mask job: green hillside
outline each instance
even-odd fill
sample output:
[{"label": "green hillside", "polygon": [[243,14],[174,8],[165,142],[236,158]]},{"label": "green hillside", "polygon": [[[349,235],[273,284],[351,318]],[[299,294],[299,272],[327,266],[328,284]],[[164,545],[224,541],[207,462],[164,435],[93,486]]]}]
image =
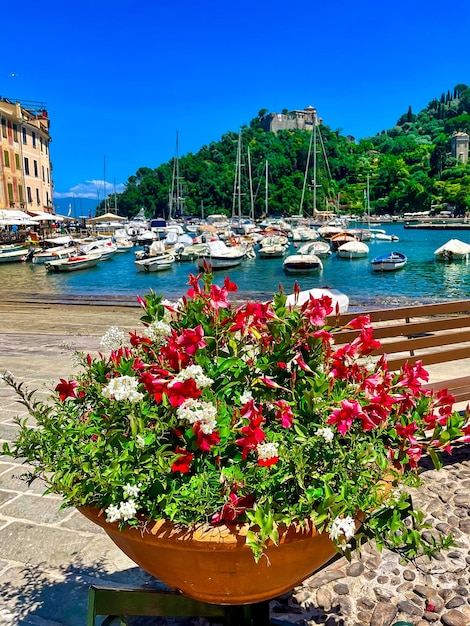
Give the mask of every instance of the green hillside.
[{"label": "green hillside", "polygon": [[[373,136],[355,141],[322,124],[318,134],[316,207],[321,210],[335,206],[338,212],[360,214],[365,210],[364,194],[369,176],[371,211],[377,214],[401,215],[405,212],[423,211],[445,207],[462,216],[470,206],[470,165],[457,162],[451,155],[451,137],[456,132],[470,133],[470,88],[462,84],[430,101],[426,108],[415,114],[410,107],[397,121],[396,125]],[[247,172],[251,170],[251,185],[256,218],[266,213],[266,160],[268,164],[268,213],[274,215],[313,214],[313,156],[310,156],[307,178],[305,174],[312,132],[298,130],[274,132],[265,132],[259,123],[267,110],[261,110],[257,116],[241,129],[241,175],[240,194],[234,188],[239,132],[228,132],[218,141],[202,147],[196,154],[188,153],[178,159],[179,182],[182,211],[186,215],[221,213],[232,214],[234,195],[237,208],[240,201],[242,215],[250,215],[250,187]],[[169,195],[173,186],[175,198],[175,164],[173,160],[156,168],[142,167],[128,179],[125,191],[117,196],[118,211],[122,215],[132,217],[144,206],[147,217],[158,216],[168,217]],[[96,213],[104,212],[104,201]]]}]

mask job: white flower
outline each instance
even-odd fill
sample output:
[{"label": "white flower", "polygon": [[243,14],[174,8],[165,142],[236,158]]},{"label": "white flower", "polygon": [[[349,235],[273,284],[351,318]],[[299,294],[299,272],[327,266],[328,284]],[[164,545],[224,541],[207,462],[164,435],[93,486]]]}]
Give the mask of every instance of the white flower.
[{"label": "white flower", "polygon": [[345,543],[355,535],[356,529],[355,523],[354,519],[350,516],[343,517],[345,518],[338,517],[332,522],[329,533],[330,538],[334,541],[341,540],[341,543]]},{"label": "white flower", "polygon": [[145,336],[155,343],[159,345],[163,345],[168,337],[171,335],[171,327],[166,321],[160,320],[155,320],[144,329],[143,334]]},{"label": "white flower", "polygon": [[243,405],[253,400],[252,392],[249,390],[246,391],[240,395],[240,401],[242,405]]},{"label": "white flower", "polygon": [[131,499],[125,502],[121,502],[119,509],[121,518],[121,520],[126,521],[135,517],[137,512],[135,501]]},{"label": "white flower", "polygon": [[14,378],[13,374],[9,371],[7,369],[0,377],[0,379],[4,380],[11,383],[14,382]]},{"label": "white flower", "polygon": [[190,365],[179,372],[173,379],[169,385],[170,387],[178,382],[183,382],[187,380],[192,379],[195,381],[198,388],[201,389],[208,387],[213,384],[213,380],[205,375],[201,366],[197,365]]},{"label": "white flower", "polygon": [[124,496],[133,498],[138,497],[140,490],[139,486],[135,485],[133,486],[129,484],[126,484],[123,488],[123,490]]},{"label": "white flower", "polygon": [[127,338],[125,333],[119,330],[117,326],[111,326],[105,333],[101,339],[100,344],[105,350],[117,350],[123,346],[127,344]]},{"label": "white flower", "polygon": [[258,444],[256,450],[257,450],[258,458],[261,460],[268,460],[279,456],[278,444],[273,442],[263,443]]},{"label": "white flower", "polygon": [[119,507],[114,505],[110,505],[105,511],[106,515],[106,521],[110,523],[118,522],[121,518]]},{"label": "white flower", "polygon": [[110,505],[105,511],[106,515],[106,522],[113,523],[119,521],[127,521],[135,517],[137,512],[137,508],[134,500],[131,499],[125,502],[121,502],[118,506],[114,505]]},{"label": "white flower", "polygon": [[103,390],[102,392],[105,397],[119,401],[137,402],[143,398],[143,394],[137,391],[138,381],[135,377],[127,376],[120,376],[122,377],[113,378]]},{"label": "white flower", "polygon": [[142,448],[145,447],[145,438],[141,435],[137,435],[136,438],[136,442],[138,446]]},{"label": "white flower", "polygon": [[178,419],[188,421],[191,425],[198,423],[201,429],[204,434],[211,434],[217,426],[216,418],[217,414],[217,410],[215,406],[210,403],[189,398],[182,403],[176,411]]},{"label": "white flower", "polygon": [[323,437],[325,441],[329,443],[330,442],[334,439],[334,433],[332,429],[328,427],[324,427],[326,428],[320,428],[314,433],[318,436]]}]

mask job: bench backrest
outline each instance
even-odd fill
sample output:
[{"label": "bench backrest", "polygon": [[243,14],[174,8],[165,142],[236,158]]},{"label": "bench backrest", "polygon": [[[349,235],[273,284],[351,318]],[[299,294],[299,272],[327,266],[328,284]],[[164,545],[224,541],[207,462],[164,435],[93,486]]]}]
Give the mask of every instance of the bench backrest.
[{"label": "bench backrest", "polygon": [[[369,315],[374,329],[374,338],[380,340],[382,346],[372,353],[372,357],[387,354],[389,368],[393,370],[398,369],[407,361],[412,363],[420,359],[425,367],[430,365],[455,362],[464,359],[470,359],[470,300],[462,300],[439,303],[409,306],[392,309],[378,309],[369,311],[343,314],[337,317],[329,317],[329,323],[334,326],[343,326],[359,315]],[[449,380],[427,385],[434,388],[449,388],[462,400],[470,400],[470,375],[466,381],[462,378]],[[335,342],[338,346],[351,341],[358,335],[358,330],[340,330],[335,335]],[[467,373],[462,367],[462,375]]]}]

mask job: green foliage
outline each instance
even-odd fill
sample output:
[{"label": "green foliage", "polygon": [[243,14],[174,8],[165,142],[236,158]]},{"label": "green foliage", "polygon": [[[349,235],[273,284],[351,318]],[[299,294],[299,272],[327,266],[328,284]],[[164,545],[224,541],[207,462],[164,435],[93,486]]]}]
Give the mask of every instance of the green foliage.
[{"label": "green foliage", "polygon": [[[323,146],[318,152],[317,187],[317,208],[322,210],[339,196],[341,212],[364,213],[363,196],[367,173],[371,174],[370,199],[373,212],[399,215],[406,211],[429,210],[438,195],[442,203],[448,203],[460,212],[466,209],[470,188],[466,180],[458,194],[440,184],[443,172],[454,164],[448,158],[452,134],[459,131],[470,132],[470,89],[463,83],[430,102],[426,108],[416,114],[409,107],[392,128],[355,143],[325,125],[320,126]],[[252,170],[255,216],[263,216],[266,210],[264,170],[266,159],[269,163],[269,214],[313,214],[313,192],[310,184],[304,206],[300,207],[311,132],[298,130],[281,131],[276,134],[263,130],[261,124],[268,111],[262,108],[257,115],[242,131],[245,165],[249,146]],[[215,213],[232,214],[233,195],[238,134],[230,131],[218,141],[204,146],[195,154],[190,153],[178,159],[184,202],[183,210],[186,215],[200,215],[202,205],[205,216]],[[120,214],[132,217],[144,206],[147,216],[169,217],[168,199],[174,170],[173,160],[155,168],[141,167],[128,180],[125,191],[117,196]],[[418,190],[413,179],[412,166],[418,166],[428,183]],[[403,169],[399,187],[393,176],[385,175],[390,167],[394,170]],[[307,179],[310,183],[313,176],[313,160],[311,158]],[[250,210],[247,199],[242,211],[247,216]],[[104,200],[99,210],[104,211]],[[323,149],[328,159],[323,159]]]}]

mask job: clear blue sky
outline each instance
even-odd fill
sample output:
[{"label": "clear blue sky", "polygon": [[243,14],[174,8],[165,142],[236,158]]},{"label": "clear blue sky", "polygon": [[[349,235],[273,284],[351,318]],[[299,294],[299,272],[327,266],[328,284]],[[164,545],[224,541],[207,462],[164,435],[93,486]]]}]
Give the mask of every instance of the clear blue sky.
[{"label": "clear blue sky", "polygon": [[470,3],[453,5],[434,0],[339,1],[294,3],[278,0],[267,1],[161,0],[83,0],[73,4],[49,0],[21,2],[3,10],[0,96],[16,99],[45,102],[50,115],[55,205],[66,195],[102,199],[105,174],[108,192],[119,189],[139,167],[156,167],[174,157],[176,135],[179,131],[179,156],[192,152],[249,122],[264,107],[271,112],[314,106],[326,125],[361,139],[393,126],[410,104],[415,112],[459,83],[470,84],[468,35],[470,24]]}]

